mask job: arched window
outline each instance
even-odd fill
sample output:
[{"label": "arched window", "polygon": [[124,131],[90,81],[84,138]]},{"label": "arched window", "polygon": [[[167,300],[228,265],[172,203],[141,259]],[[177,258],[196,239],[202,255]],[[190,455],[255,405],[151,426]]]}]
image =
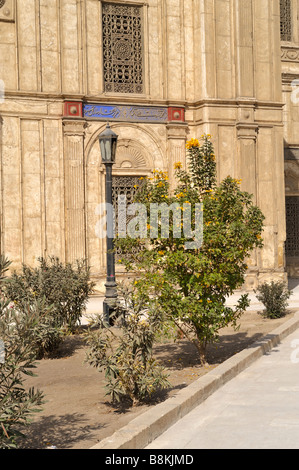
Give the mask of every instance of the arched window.
[{"label": "arched window", "polygon": [[284,41],[291,41],[292,39],[293,32],[292,23],[292,0],[280,0],[280,26],[281,40]]}]

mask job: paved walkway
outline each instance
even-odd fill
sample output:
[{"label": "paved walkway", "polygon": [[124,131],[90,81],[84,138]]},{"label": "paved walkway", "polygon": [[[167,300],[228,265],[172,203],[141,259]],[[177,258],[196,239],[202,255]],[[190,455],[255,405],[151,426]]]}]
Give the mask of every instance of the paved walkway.
[{"label": "paved walkway", "polygon": [[[82,319],[82,324],[88,324],[91,317],[98,313],[102,313],[104,296],[94,296],[90,298],[87,307],[86,312]],[[289,287],[293,292],[293,294],[289,301],[289,308],[299,308],[299,279],[289,280]],[[263,305],[259,302],[254,294],[250,294],[249,297],[251,302],[248,310],[263,310]],[[240,297],[240,293],[236,293],[238,294],[233,295],[228,299],[227,304],[231,306],[236,304],[237,301]]]},{"label": "paved walkway", "polygon": [[299,449],[299,330],[296,330],[269,353],[260,358],[256,362],[209,397],[200,405],[170,428],[163,434],[149,445],[146,449]]}]

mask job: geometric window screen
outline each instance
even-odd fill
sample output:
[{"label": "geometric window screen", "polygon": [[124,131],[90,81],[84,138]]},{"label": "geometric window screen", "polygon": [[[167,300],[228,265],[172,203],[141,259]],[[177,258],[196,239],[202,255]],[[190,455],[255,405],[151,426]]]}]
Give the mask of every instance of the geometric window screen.
[{"label": "geometric window screen", "polygon": [[286,256],[290,258],[295,258],[293,257],[299,258],[299,196],[287,196],[286,199],[286,226],[287,230],[286,251]]},{"label": "geometric window screen", "polygon": [[[112,181],[112,199],[114,211],[114,223],[115,233],[117,233],[121,230],[127,228],[129,223],[135,216],[131,216],[126,213],[126,210],[122,211],[119,211],[119,203],[125,204],[125,210],[130,205],[134,203],[135,196],[142,183],[139,176],[113,176]],[[116,248],[115,253],[121,258],[130,260],[130,255],[125,255],[127,254],[121,252],[122,249]],[[134,248],[130,248],[131,254],[136,255],[138,252],[138,247]],[[122,220],[118,220],[120,216]]]},{"label": "geometric window screen", "polygon": [[143,22],[142,17],[143,10],[141,6],[137,6],[109,3],[104,2],[102,6],[103,53],[104,92],[129,93],[135,93],[140,94],[144,92],[143,47]]},{"label": "geometric window screen", "polygon": [[[112,181],[112,198],[115,215],[116,228],[118,228],[118,204],[124,196],[126,203],[126,207],[129,205],[134,203],[134,199],[138,190],[142,183],[141,184],[140,176],[127,176],[113,176]],[[127,225],[133,217],[126,215],[126,220],[121,222]]]},{"label": "geometric window screen", "polygon": [[292,0],[280,0],[280,30],[281,40],[284,41],[292,41]]}]

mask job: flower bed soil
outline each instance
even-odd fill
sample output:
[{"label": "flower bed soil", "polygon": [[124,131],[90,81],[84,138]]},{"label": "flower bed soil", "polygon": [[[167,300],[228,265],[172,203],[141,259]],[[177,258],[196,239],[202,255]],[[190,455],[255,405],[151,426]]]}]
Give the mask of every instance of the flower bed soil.
[{"label": "flower bed soil", "polygon": [[61,346],[55,358],[40,360],[35,371],[38,376],[26,378],[26,385],[43,391],[46,401],[41,412],[33,415],[32,424],[25,430],[26,438],[19,441],[19,448],[42,449],[52,446],[62,449],[88,449],[104,438],[110,436],[117,430],[127,424],[134,418],[156,404],[172,396],[180,389],[185,387],[233,355],[239,352],[268,333],[289,319],[294,315],[295,310],[290,310],[286,317],[274,320],[266,319],[258,312],[248,311],[241,318],[239,331],[229,327],[222,330],[219,343],[209,346],[207,356],[208,366],[202,368],[198,363],[198,357],[194,346],[184,340],[176,342],[167,342],[156,345],[155,350],[155,357],[168,368],[170,388],[158,394],[148,403],[132,408],[128,406],[117,407],[112,405],[105,393],[104,373],[100,373],[85,362],[87,348],[81,334],[67,337]]}]

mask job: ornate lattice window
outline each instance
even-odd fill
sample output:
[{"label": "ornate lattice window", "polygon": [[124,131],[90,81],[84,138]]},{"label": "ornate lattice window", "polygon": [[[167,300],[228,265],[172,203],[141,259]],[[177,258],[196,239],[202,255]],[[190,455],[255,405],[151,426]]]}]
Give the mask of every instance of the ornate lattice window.
[{"label": "ornate lattice window", "polygon": [[293,196],[295,197],[286,197],[286,222],[287,230],[286,251],[286,257],[299,257],[299,197]]},{"label": "ornate lattice window", "polygon": [[[134,199],[139,187],[142,183],[139,176],[113,176],[112,181],[112,192],[115,220],[114,222],[117,233],[121,226],[122,227],[127,226],[130,221],[134,216],[126,215],[126,220],[118,220],[119,212],[122,217],[122,211],[118,212],[118,206],[119,202],[122,202],[125,196],[126,207],[134,202]],[[116,249],[116,255],[121,253],[119,249]],[[126,257],[123,253],[121,257]]]},{"label": "ornate lattice window", "polygon": [[102,17],[103,37],[103,59],[104,81],[104,92],[131,93],[137,93],[139,94],[144,92],[143,67],[143,31],[142,10],[142,6],[133,6],[110,3],[103,3]]},{"label": "ornate lattice window", "polygon": [[292,39],[292,0],[280,0],[280,26],[281,40],[284,41],[291,41]]}]

